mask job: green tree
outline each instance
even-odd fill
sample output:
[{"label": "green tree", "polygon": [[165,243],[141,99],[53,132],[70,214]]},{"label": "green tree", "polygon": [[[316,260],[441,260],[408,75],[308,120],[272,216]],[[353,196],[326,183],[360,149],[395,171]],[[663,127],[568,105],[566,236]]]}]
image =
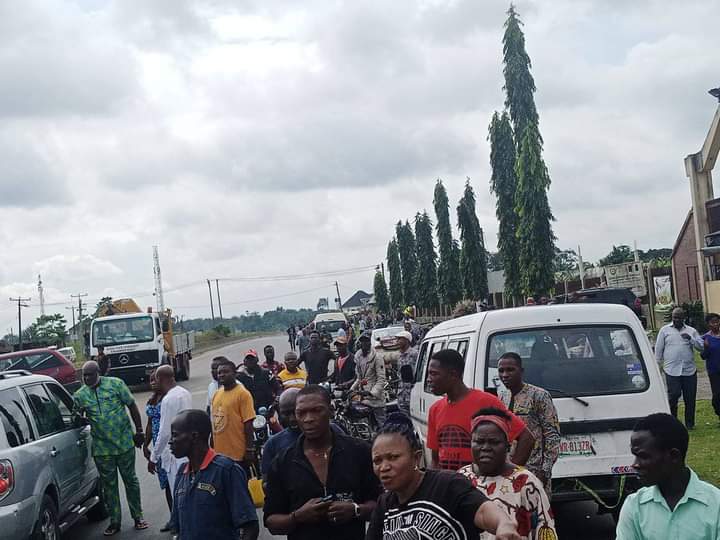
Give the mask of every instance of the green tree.
[{"label": "green tree", "polygon": [[392,310],[400,307],[403,303],[403,289],[401,267],[400,259],[397,242],[394,237],[388,244],[387,253],[387,258],[389,277],[389,289],[390,303]]},{"label": "green tree", "polygon": [[436,229],[438,238],[439,256],[438,279],[438,290],[443,304],[454,305],[462,299],[462,283],[459,264],[459,250],[457,246],[457,241],[453,239],[449,211],[449,200],[442,181],[438,179],[435,186],[433,203],[437,221]]},{"label": "green tree", "polygon": [[29,342],[38,343],[46,345],[59,345],[63,344],[67,334],[66,326],[67,324],[64,316],[60,314],[55,314],[51,315],[42,315],[36,319],[36,321],[23,331],[24,339]]},{"label": "green tree", "polygon": [[599,266],[604,266],[624,263],[634,261],[634,254],[632,248],[627,245],[619,245],[617,246],[613,245],[611,252],[598,262]]},{"label": "green tree", "polygon": [[538,125],[539,118],[534,100],[535,84],[531,72],[531,60],[526,51],[524,34],[521,28],[522,23],[517,14],[512,4],[507,13],[508,17],[505,24],[505,31],[503,36],[504,88],[506,95],[505,106],[509,111],[513,124],[516,143],[516,147],[520,147],[520,142],[523,138],[525,129],[530,125]]},{"label": "green tree", "polygon": [[573,249],[561,250],[556,247],[555,249],[554,266],[554,271],[557,273],[563,273],[567,275],[579,272],[578,265],[578,255]]},{"label": "green tree", "polygon": [[396,224],[396,234],[402,273],[403,299],[405,305],[414,305],[416,302],[416,285],[417,263],[415,240],[414,234],[409,222],[405,221],[404,225],[401,221]]},{"label": "green tree", "polygon": [[483,234],[476,212],[476,201],[474,192],[468,179],[466,183],[464,193],[457,207],[458,223],[461,238],[460,261],[460,270],[462,278],[464,294],[467,299],[476,300],[485,299],[488,294],[487,269],[487,253],[485,249]]},{"label": "green tree", "polygon": [[437,274],[437,257],[433,241],[433,228],[432,223],[426,211],[422,213],[418,213],[415,218],[415,226],[416,248],[418,266],[416,276],[416,288],[417,306],[424,308],[434,308],[438,306]]},{"label": "green tree", "polygon": [[386,314],[390,313],[390,301],[386,282],[383,274],[379,271],[377,271],[374,278],[374,291],[376,307],[379,313]]},{"label": "green tree", "polygon": [[554,220],[547,197],[547,190],[550,184],[550,179],[545,165],[542,159],[540,140],[534,125],[530,125],[525,131],[516,166],[516,173],[518,180],[518,189],[516,195],[516,210],[518,214],[518,222],[517,235],[519,251],[520,280],[522,293],[527,296],[547,294],[554,285],[553,263],[555,254],[554,235],[550,223]]},{"label": "green tree", "polygon": [[488,264],[488,271],[499,271],[503,270],[503,264],[501,256],[499,252],[488,252],[487,256]]},{"label": "green tree", "polygon": [[[516,235],[518,218],[515,206],[515,199],[517,188],[517,179],[515,174],[516,152],[514,137],[509,115],[505,112],[501,114],[495,111],[489,127],[489,139],[491,148],[490,157],[492,172],[490,184],[491,190],[496,196],[496,216],[499,224],[498,235],[498,251],[500,267],[504,272],[505,286],[505,293],[510,298],[517,298],[521,295],[520,284],[520,272],[518,258],[518,245]],[[491,263],[491,267],[496,267],[497,263]]]}]

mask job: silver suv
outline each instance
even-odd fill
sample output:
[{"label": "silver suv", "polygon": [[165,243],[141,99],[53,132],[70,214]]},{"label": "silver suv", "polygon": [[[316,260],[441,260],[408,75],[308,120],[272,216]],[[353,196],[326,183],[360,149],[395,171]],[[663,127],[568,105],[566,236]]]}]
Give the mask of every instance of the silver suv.
[{"label": "silver suv", "polygon": [[105,506],[100,503],[98,481],[99,476],[92,457],[90,428],[80,419],[72,414],[73,400],[66,390],[52,378],[23,371],[0,372],[0,530],[3,538],[19,539],[55,539],[85,514],[91,521],[105,518]]}]

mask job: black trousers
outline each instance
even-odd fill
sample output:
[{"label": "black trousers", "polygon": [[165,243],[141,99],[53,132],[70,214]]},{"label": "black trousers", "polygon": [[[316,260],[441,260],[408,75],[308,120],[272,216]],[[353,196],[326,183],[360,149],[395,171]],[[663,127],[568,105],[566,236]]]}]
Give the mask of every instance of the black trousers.
[{"label": "black trousers", "polygon": [[714,373],[712,374],[708,373],[712,394],[712,404],[715,414],[720,417],[720,373]]},{"label": "black trousers", "polygon": [[687,376],[671,376],[666,374],[666,379],[669,404],[672,416],[677,417],[678,402],[681,394],[685,405],[685,423],[686,427],[691,428],[695,426],[695,416],[697,385],[697,373]]}]

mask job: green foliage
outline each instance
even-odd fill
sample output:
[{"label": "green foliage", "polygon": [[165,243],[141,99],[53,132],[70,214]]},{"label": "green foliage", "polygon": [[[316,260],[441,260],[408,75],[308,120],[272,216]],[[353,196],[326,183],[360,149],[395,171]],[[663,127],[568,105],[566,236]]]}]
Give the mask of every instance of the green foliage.
[{"label": "green foliage", "polygon": [[487,252],[488,268],[489,271],[499,271],[503,270],[503,264],[502,259],[499,252]]},{"label": "green foliage", "polygon": [[634,261],[634,254],[632,248],[627,245],[621,245],[617,246],[613,245],[611,252],[605,257],[599,260],[598,264],[601,266],[611,265]]},{"label": "green foliage", "polygon": [[464,300],[457,303],[454,308],[451,317],[455,318],[472,314],[477,313],[477,309],[475,301],[471,300]]},{"label": "green foliage", "polygon": [[522,293],[527,296],[535,296],[548,293],[554,284],[553,264],[555,252],[554,242],[555,238],[550,223],[554,220],[547,197],[550,180],[542,155],[541,141],[536,126],[532,124],[525,129],[516,166],[516,175],[519,182],[515,200],[518,217],[517,235],[519,252],[520,280]]},{"label": "green foliage", "polygon": [[[292,324],[300,324],[305,325],[312,321],[318,311],[307,309],[284,309],[280,311],[276,309],[262,314],[255,312],[247,312],[242,316],[236,316],[229,318],[224,318],[222,325],[228,327],[231,331],[243,333],[284,331]],[[188,331],[193,330],[206,332],[211,331],[217,326],[216,322],[209,318],[183,320],[182,328],[175,327],[180,331]]]},{"label": "green foliage", "polygon": [[684,303],[680,306],[686,314],[686,323],[694,328],[702,334],[707,332],[707,325],[705,321],[705,314],[703,305],[701,301],[693,301]]},{"label": "green foliage", "polygon": [[462,297],[462,283],[459,266],[459,249],[456,242],[453,238],[449,212],[449,200],[442,181],[438,179],[435,186],[433,203],[437,221],[436,229],[437,233],[439,253],[438,280],[438,291],[444,304],[455,305]]},{"label": "green foliage", "polygon": [[490,264],[492,268],[499,268],[504,270],[505,283],[505,291],[508,297],[517,298],[520,294],[520,277],[518,247],[516,235],[518,217],[515,206],[515,199],[517,188],[517,180],[515,172],[516,154],[516,149],[512,127],[507,111],[500,114],[495,111],[489,127],[489,137],[491,148],[490,160],[492,169],[491,182],[491,191],[496,194],[496,215],[499,224],[498,239],[499,260]]},{"label": "green foliage", "polygon": [[107,297],[102,297],[100,300],[96,305],[95,313],[96,313],[102,308],[107,305],[112,305],[113,300],[112,297],[106,296]]},{"label": "green foliage", "polygon": [[513,125],[516,141],[521,141],[528,126],[533,125],[537,126],[539,119],[534,99],[535,85],[534,80],[530,72],[531,66],[531,61],[526,51],[524,35],[521,28],[522,24],[513,6],[511,5],[505,25],[505,31],[503,37],[503,51],[504,67],[503,71],[505,82],[504,89],[506,93],[505,107],[509,110]]},{"label": "green foliage", "polygon": [[[598,266],[604,266],[616,264],[620,264],[626,262],[631,262],[635,260],[635,255],[633,249],[627,245],[622,244],[617,246],[613,245],[611,252],[606,256],[598,261]],[[660,248],[658,249],[650,249],[646,251],[638,250],[638,256],[642,262],[653,262],[653,267],[667,267],[671,265],[671,261],[672,249],[668,248]]]},{"label": "green foliage", "polygon": [[228,326],[224,324],[219,324],[214,327],[213,330],[218,336],[223,337],[227,337],[231,335],[232,333],[232,329]]},{"label": "green foliage", "polygon": [[387,286],[383,274],[379,271],[377,271],[374,278],[374,291],[376,307],[379,313],[386,314],[390,314],[390,301]]},{"label": "green foliage", "polygon": [[389,288],[390,304],[393,309],[397,308],[403,305],[403,288],[400,257],[397,242],[394,238],[388,243],[387,254],[387,258],[389,277]]},{"label": "green foliage", "polygon": [[484,244],[483,233],[476,212],[476,201],[474,192],[468,179],[466,183],[464,193],[457,207],[458,223],[461,239],[460,262],[460,270],[462,278],[464,295],[468,299],[475,300],[484,299],[488,296],[487,265],[486,252]]},{"label": "green foliage", "polygon": [[415,221],[416,251],[417,255],[418,266],[416,274],[416,302],[419,307],[426,308],[434,308],[438,306],[437,270],[437,257],[434,246],[432,233],[433,229],[432,222],[426,212],[416,214]]},{"label": "green foliage", "polygon": [[23,331],[23,340],[30,343],[48,345],[55,345],[59,346],[63,344],[67,334],[66,326],[67,324],[64,316],[60,314],[55,314],[51,315],[43,315],[37,318],[35,322]]},{"label": "green foliage", "polygon": [[416,254],[415,236],[409,222],[398,222],[396,226],[396,234],[398,249],[402,272],[403,300],[405,305],[414,305],[416,302],[416,277],[418,264]]},{"label": "green foliage", "polygon": [[578,264],[578,257],[576,252],[573,249],[561,250],[555,246],[554,271],[557,273],[562,273],[567,276],[574,275],[579,273]]}]

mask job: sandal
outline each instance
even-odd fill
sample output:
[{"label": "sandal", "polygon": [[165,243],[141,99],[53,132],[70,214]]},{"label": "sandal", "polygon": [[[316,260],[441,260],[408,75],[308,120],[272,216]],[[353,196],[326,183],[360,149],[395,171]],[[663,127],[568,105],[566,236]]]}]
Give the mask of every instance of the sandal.
[{"label": "sandal", "polygon": [[149,526],[147,522],[143,519],[136,519],[135,522],[134,526],[135,530],[144,530],[148,528]]},{"label": "sandal", "polygon": [[121,529],[119,525],[111,524],[104,530],[103,535],[107,537],[115,535],[119,533]]}]

